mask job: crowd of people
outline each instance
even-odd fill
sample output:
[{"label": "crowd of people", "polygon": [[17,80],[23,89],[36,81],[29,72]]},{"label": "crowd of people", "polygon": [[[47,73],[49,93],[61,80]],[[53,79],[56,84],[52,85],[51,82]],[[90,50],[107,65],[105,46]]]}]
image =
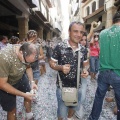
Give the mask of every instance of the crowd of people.
[{"label": "crowd of people", "polygon": [[[50,41],[50,39],[46,42],[38,38],[36,30],[29,30],[26,38],[21,41],[17,36],[13,36],[8,40],[8,36],[2,36],[0,40],[0,99],[0,103],[3,109],[3,110],[7,111],[7,120],[16,120],[16,96],[24,97],[24,104],[26,112],[26,120],[33,120],[33,114],[31,110],[31,101],[36,94],[38,87],[38,83],[40,79],[41,74],[46,73],[46,68],[45,64],[46,60],[46,57],[51,68],[58,71],[57,78],[56,87],[57,85],[56,94],[58,105],[58,111],[57,109],[58,120],[74,120],[73,115],[82,120],[83,114],[83,106],[85,101],[87,88],[87,78],[89,74],[92,82],[97,81],[97,89],[95,95],[93,106],[91,113],[89,116],[88,120],[98,120],[102,110],[102,106],[104,98],[110,86],[112,86],[115,94],[115,98],[106,99],[107,102],[114,100],[116,101],[115,113],[117,116],[117,120],[120,120],[120,98],[119,93],[120,85],[119,87],[120,80],[119,53],[120,47],[119,42],[120,34],[119,36],[120,26],[120,12],[116,12],[113,18],[113,24],[110,28],[100,31],[94,31],[99,26],[95,26],[96,22],[94,20],[91,24],[91,28],[89,34],[85,31],[84,26],[81,22],[72,22],[70,25],[68,30],[69,36],[68,40],[62,40],[55,37]],[[45,54],[44,49],[47,49]]]}]

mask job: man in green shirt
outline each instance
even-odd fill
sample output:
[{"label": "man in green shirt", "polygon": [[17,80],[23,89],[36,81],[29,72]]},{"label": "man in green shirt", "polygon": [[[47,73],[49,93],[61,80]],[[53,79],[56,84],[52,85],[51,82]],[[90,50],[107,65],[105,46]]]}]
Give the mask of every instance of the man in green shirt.
[{"label": "man in green shirt", "polygon": [[31,69],[29,64],[33,62],[37,59],[37,49],[35,45],[33,44],[28,43],[24,43],[21,47],[21,45],[9,45],[4,48],[5,49],[0,50],[0,103],[3,109],[3,110],[7,111],[7,120],[16,120],[16,96],[20,96],[24,97],[24,103],[26,110],[26,114],[27,120],[30,120],[27,118],[32,118],[33,114],[31,111],[31,103],[32,97],[35,95],[28,93],[27,95],[26,92],[30,92],[31,89],[29,83],[28,79],[23,75],[25,71],[28,73],[29,80],[31,81],[31,87],[33,88],[37,88],[33,81],[33,77],[31,73],[32,73]]},{"label": "man in green shirt", "polygon": [[113,24],[110,28],[103,30],[100,34],[100,72],[98,78],[98,86],[96,92],[93,106],[92,111],[89,117],[89,120],[98,120],[102,109],[103,100],[110,85],[113,87],[115,93],[115,97],[118,109],[117,116],[117,120],[120,120],[120,57],[119,59],[120,55],[120,11],[116,12],[113,18]]}]

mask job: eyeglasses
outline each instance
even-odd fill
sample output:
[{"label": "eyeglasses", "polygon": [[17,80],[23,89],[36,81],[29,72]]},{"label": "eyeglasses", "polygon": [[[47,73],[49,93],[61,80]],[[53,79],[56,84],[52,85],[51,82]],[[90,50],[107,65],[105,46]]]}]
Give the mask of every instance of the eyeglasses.
[{"label": "eyeglasses", "polygon": [[[27,66],[30,66],[31,64],[31,63],[26,61],[25,54],[23,52],[23,56],[24,62],[21,62]],[[38,52],[37,52],[34,58],[35,61],[38,60]]]},{"label": "eyeglasses", "polygon": [[30,66],[31,63],[27,62],[25,56],[24,52],[23,55],[24,60],[23,64],[27,66]]}]

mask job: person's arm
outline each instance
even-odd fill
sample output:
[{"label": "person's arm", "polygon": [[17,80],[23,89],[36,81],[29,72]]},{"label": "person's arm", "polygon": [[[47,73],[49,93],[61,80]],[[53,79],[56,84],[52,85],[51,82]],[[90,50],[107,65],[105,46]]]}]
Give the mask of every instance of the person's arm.
[{"label": "person's arm", "polygon": [[87,40],[90,41],[94,33],[94,29],[93,26],[94,22],[92,22],[91,25],[90,31],[88,35],[87,36]]},{"label": "person's arm", "polygon": [[58,65],[57,63],[58,62],[51,59],[49,63],[51,68],[58,71],[62,71],[63,70],[63,66],[62,65]]},{"label": "person's arm", "polygon": [[62,71],[63,70],[63,66],[58,64],[58,59],[60,59],[61,58],[60,49],[58,45],[57,45],[53,51],[52,57],[51,58],[49,64],[51,68],[58,71]]},{"label": "person's arm", "polygon": [[83,62],[83,70],[81,74],[81,77],[85,78],[88,77],[89,73],[88,72],[88,60],[87,60]]},{"label": "person's arm", "polygon": [[49,63],[51,68],[58,71],[62,71],[64,74],[68,74],[70,71],[70,64],[60,65],[57,64],[57,62],[51,59]]},{"label": "person's arm", "polygon": [[29,80],[31,84],[31,89],[38,89],[38,88],[34,81],[33,76],[33,72],[31,67],[28,67],[26,70],[27,75]]},{"label": "person's arm", "polygon": [[0,78],[0,89],[8,93],[19,96],[24,97],[27,99],[31,100],[34,95],[30,94],[27,94],[18,90],[11,85],[7,82],[8,80],[8,78],[7,77],[3,78],[4,77]]},{"label": "person's arm", "polygon": [[83,60],[83,71],[84,69],[88,70],[89,66],[89,62],[88,53],[88,49],[86,48],[84,49]]},{"label": "person's arm", "polygon": [[92,36],[90,43],[89,41],[90,46],[94,44],[94,38]]},{"label": "person's arm", "polygon": [[88,76],[88,73],[89,61],[87,57],[87,52],[88,54],[87,48],[86,48],[83,55],[83,60],[84,60],[82,64],[83,64],[83,69],[81,73],[81,75],[84,79],[85,78]]},{"label": "person's arm", "polygon": [[87,57],[87,58],[89,62],[90,52],[89,48],[86,49],[88,50]]},{"label": "person's arm", "polygon": [[32,83],[33,79],[33,72],[31,67],[27,67],[26,69],[26,73],[30,82]]},{"label": "person's arm", "polygon": [[42,46],[40,46],[40,54],[38,58],[39,60],[44,59],[45,59],[44,56],[44,54]]},{"label": "person's arm", "polygon": [[88,59],[84,61],[83,64],[83,70],[88,70],[89,66],[89,59]]},{"label": "person's arm", "polygon": [[89,34],[88,33],[87,38],[88,42],[91,41],[92,38],[94,34],[94,30],[97,28],[93,26],[95,25],[93,24],[97,24],[94,20],[91,24],[91,26]]}]

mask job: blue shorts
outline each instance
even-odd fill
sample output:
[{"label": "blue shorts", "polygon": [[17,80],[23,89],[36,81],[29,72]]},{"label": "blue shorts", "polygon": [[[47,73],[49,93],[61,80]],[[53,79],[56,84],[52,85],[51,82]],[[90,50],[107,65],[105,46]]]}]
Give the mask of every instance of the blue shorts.
[{"label": "blue shorts", "polygon": [[63,101],[62,98],[62,93],[60,88],[58,86],[56,92],[58,105],[57,116],[61,118],[67,118],[68,114],[68,109],[71,108],[75,111],[79,110],[80,103],[81,95],[80,89],[79,87],[78,96],[78,105],[76,106],[66,106]]},{"label": "blue shorts", "polygon": [[97,56],[90,56],[90,72],[95,73],[97,73],[99,69],[99,57]]},{"label": "blue shorts", "polygon": [[34,80],[39,80],[40,78],[40,70],[34,70],[33,72],[33,76]]}]

